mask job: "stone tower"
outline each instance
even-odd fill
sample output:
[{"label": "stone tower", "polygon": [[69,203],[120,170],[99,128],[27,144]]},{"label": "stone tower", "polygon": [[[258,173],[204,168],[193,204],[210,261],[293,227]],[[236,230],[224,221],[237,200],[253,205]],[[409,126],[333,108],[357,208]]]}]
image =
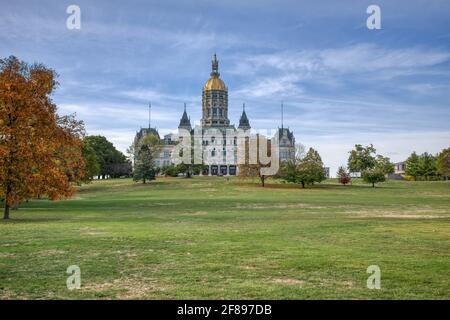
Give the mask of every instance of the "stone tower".
[{"label": "stone tower", "polygon": [[184,111],[178,127],[180,129],[184,129],[189,131],[189,133],[192,129],[191,123],[186,111],[186,104],[184,104]]},{"label": "stone tower", "polygon": [[251,129],[251,127],[247,116],[245,110],[245,104],[243,104],[243,111],[239,121],[239,124],[238,128],[240,129],[247,130]]},{"label": "stone tower", "polygon": [[229,126],[230,122],[228,118],[228,90],[224,82],[220,78],[220,74],[218,70],[218,61],[215,53],[212,62],[212,71],[210,75],[211,76],[204,85],[202,93],[202,116],[201,123],[203,127],[222,127]]}]

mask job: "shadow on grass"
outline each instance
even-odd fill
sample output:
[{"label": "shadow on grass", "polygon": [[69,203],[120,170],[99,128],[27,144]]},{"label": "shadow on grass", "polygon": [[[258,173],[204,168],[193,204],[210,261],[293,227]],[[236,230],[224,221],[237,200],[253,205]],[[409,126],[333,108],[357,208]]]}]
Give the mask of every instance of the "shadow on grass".
[{"label": "shadow on grass", "polygon": [[0,224],[21,224],[34,223],[32,224],[39,223],[45,223],[58,221],[67,220],[69,220],[62,217],[54,217],[50,218],[34,217],[28,218],[30,217],[24,218],[16,218],[13,216],[7,220],[1,219]]}]

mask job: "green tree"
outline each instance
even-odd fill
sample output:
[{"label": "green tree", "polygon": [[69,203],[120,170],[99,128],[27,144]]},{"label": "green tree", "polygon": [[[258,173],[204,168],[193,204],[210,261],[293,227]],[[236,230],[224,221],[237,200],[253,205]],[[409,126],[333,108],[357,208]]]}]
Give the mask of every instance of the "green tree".
[{"label": "green tree", "polygon": [[284,180],[288,182],[297,183],[301,184],[303,189],[307,185],[313,184],[316,182],[320,182],[326,179],[322,160],[318,152],[311,147],[306,154],[302,159],[297,159],[294,161],[290,161],[284,164],[281,171],[281,176]]},{"label": "green tree", "polygon": [[177,172],[180,173],[185,174],[183,175],[187,178],[191,178],[193,174],[193,165],[191,164],[185,164],[183,161],[182,163],[178,164],[176,168],[177,168]]},{"label": "green tree", "polygon": [[308,184],[313,184],[316,182],[320,182],[326,179],[322,160],[318,152],[311,147],[303,159],[301,161],[299,167],[299,179],[304,189],[305,184],[310,185]]},{"label": "green tree", "polygon": [[168,176],[173,177],[177,177],[179,172],[177,166],[173,165],[168,165],[170,166],[166,166],[163,170],[163,172],[166,177]]},{"label": "green tree", "polygon": [[162,147],[158,138],[154,135],[149,135],[135,142],[129,149],[129,153],[134,156],[134,160],[133,181],[142,181],[144,184],[148,181],[154,180],[157,170],[157,168],[155,164],[155,160]]},{"label": "green tree", "polygon": [[93,176],[98,176],[100,172],[100,167],[99,160],[96,153],[94,149],[86,139],[84,139],[83,144],[83,155],[85,162],[86,177],[86,181],[92,180]]},{"label": "green tree", "polygon": [[85,139],[92,147],[95,151],[99,161],[100,169],[100,174],[104,179],[108,176],[115,178],[119,177],[122,175],[129,175],[131,167],[125,155],[114,147],[114,145],[103,136],[87,136]]},{"label": "green tree", "polygon": [[430,177],[435,176],[436,176],[436,159],[433,155],[426,152],[419,156],[419,169],[420,175],[426,179],[428,181]]},{"label": "green tree", "polygon": [[385,175],[385,173],[381,170],[377,168],[373,169],[368,169],[362,172],[362,177],[364,182],[373,184],[372,185],[372,187],[375,187],[375,184],[379,182],[383,182],[386,180]]},{"label": "green tree", "polygon": [[376,164],[376,160],[375,155],[376,150],[372,144],[365,147],[360,144],[356,144],[354,150],[350,151],[350,155],[348,159],[348,168],[350,172],[361,172],[368,169],[374,168]]},{"label": "green tree", "polygon": [[208,168],[208,166],[203,164],[194,164],[192,168],[192,170],[194,174],[199,175],[204,170]]},{"label": "green tree", "polygon": [[386,175],[392,174],[395,172],[395,168],[394,164],[390,161],[390,158],[379,155],[377,155],[376,158],[376,162],[375,167]]},{"label": "green tree", "polygon": [[345,185],[351,182],[351,177],[349,173],[347,171],[343,166],[340,166],[338,169],[337,174],[338,180],[341,184]]},{"label": "green tree", "polygon": [[298,163],[295,161],[288,161],[283,164],[280,175],[280,177],[286,181],[292,183],[299,183],[298,176],[298,172],[297,167],[298,169]]},{"label": "green tree", "polygon": [[444,177],[450,177],[450,148],[446,148],[448,149],[443,149],[438,156],[436,161],[436,165],[438,174]]},{"label": "green tree", "polygon": [[417,152],[413,152],[407,159],[406,161],[406,165],[405,174],[412,177],[415,181],[421,174],[419,164],[419,156],[415,153]]}]

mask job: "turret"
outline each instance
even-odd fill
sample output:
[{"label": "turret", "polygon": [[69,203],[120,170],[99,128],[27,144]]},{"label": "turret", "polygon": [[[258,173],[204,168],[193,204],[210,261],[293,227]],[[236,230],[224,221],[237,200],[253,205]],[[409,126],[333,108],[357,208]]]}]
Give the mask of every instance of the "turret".
[{"label": "turret", "polygon": [[180,129],[184,129],[190,131],[192,130],[192,128],[191,124],[190,119],[187,114],[186,109],[186,102],[184,105],[184,111],[182,116],[180,120],[180,122],[178,128]]},{"label": "turret", "polygon": [[245,111],[245,102],[243,105],[243,109],[242,114],[239,121],[239,125],[238,127],[239,129],[248,130],[251,128],[249,122],[248,118]]}]

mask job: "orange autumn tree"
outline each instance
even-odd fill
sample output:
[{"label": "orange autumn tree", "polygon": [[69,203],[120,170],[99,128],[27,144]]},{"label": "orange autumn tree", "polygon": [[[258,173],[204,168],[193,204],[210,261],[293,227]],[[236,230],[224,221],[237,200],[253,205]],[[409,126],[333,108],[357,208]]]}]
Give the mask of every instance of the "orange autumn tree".
[{"label": "orange autumn tree", "polygon": [[55,72],[40,64],[29,65],[19,60],[14,56],[0,61],[0,197],[4,202],[4,219],[9,219],[11,206],[27,199],[44,196],[54,200],[71,196],[75,190],[74,183],[80,182],[84,177],[84,160],[82,154],[82,137],[84,133],[83,123],[75,120],[74,116],[58,116],[56,112],[56,106],[52,101],[50,96],[57,85]]}]

